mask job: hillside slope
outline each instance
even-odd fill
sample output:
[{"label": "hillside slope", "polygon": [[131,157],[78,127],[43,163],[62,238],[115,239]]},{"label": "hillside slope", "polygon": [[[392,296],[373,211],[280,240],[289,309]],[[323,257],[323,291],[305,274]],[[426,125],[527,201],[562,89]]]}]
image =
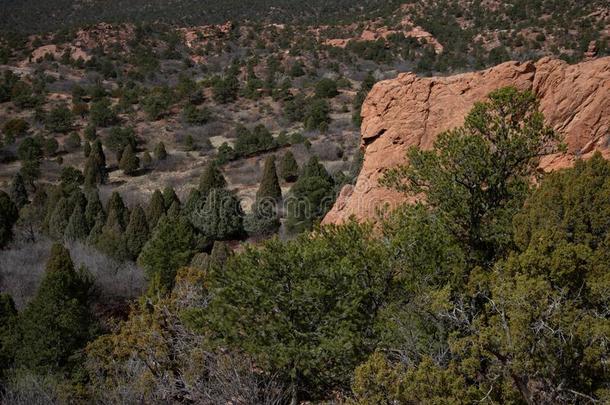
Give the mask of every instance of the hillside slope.
[{"label": "hillside slope", "polygon": [[464,117],[476,102],[482,100],[492,90],[509,85],[531,90],[540,97],[541,109],[550,125],[564,135],[568,148],[567,155],[546,157],[541,164],[542,168],[548,170],[569,166],[576,157],[590,155],[595,150],[601,150],[607,157],[610,153],[610,57],[591,60],[573,66],[558,60],[545,58],[535,63],[508,62],[487,70],[448,77],[421,78],[411,74],[402,74],[395,79],[380,82],[372,89],[364,103],[362,110],[363,117],[361,147],[365,152],[364,164],[355,187],[345,188],[334,207],[325,218],[325,223],[341,223],[352,215],[359,219],[374,218],[378,209],[386,204],[394,206],[404,201],[404,196],[379,185],[378,181],[385,169],[405,162],[406,150],[412,146],[431,148],[438,134],[446,130],[462,125]]}]

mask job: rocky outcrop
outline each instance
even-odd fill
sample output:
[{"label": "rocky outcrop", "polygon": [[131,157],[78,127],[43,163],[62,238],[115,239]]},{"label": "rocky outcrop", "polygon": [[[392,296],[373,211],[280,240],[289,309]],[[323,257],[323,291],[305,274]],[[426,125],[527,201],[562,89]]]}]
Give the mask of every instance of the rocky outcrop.
[{"label": "rocky outcrop", "polygon": [[409,73],[400,75],[395,79],[380,82],[374,86],[361,108],[363,117],[361,146],[365,153],[364,164],[355,186],[341,193],[341,197],[326,217],[324,223],[339,223],[354,215],[358,220],[375,219],[380,208],[386,206],[390,209],[405,201],[404,196],[379,185],[378,180],[387,168],[404,163],[407,149],[412,146],[430,149],[439,133],[462,125],[464,118],[476,102],[483,100],[494,89],[511,85],[523,90],[532,90],[540,99],[540,106],[548,123],[563,135],[568,147],[567,154],[546,157],[541,163],[542,170],[551,170],[571,165],[576,157],[586,157],[598,149],[610,158],[610,56],[572,65],[559,60],[544,58],[537,62],[508,62],[487,70],[446,77],[423,78]]}]

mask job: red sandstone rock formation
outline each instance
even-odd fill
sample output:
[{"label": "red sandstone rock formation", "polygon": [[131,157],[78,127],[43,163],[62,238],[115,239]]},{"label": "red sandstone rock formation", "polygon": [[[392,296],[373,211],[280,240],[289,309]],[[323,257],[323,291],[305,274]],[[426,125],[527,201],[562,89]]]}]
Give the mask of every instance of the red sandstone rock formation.
[{"label": "red sandstone rock formation", "polygon": [[610,56],[572,65],[559,60],[544,58],[535,63],[508,62],[487,70],[448,77],[421,78],[411,74],[401,74],[396,79],[383,81],[375,85],[364,103],[362,110],[363,117],[361,146],[365,153],[364,164],[355,187],[343,191],[340,198],[325,219],[324,223],[341,223],[352,215],[360,220],[376,218],[378,209],[386,204],[393,207],[405,200],[404,196],[379,185],[378,180],[385,169],[405,162],[406,151],[411,146],[430,148],[439,133],[462,125],[465,116],[477,101],[484,100],[487,94],[498,88],[511,85],[523,90],[532,90],[540,99],[540,105],[548,123],[563,135],[568,147],[567,154],[548,157],[542,160],[541,166],[545,171],[569,166],[579,156],[586,157],[599,149],[610,158]]}]

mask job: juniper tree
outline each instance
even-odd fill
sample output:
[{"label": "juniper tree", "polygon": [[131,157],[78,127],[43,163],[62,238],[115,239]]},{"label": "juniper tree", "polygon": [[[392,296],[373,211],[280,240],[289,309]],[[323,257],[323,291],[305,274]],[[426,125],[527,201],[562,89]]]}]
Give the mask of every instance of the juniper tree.
[{"label": "juniper tree", "polygon": [[263,170],[263,174],[260,183],[256,196],[257,202],[266,199],[277,201],[282,198],[282,193],[277,174],[275,162],[275,156],[271,156],[266,159]]},{"label": "juniper tree", "polygon": [[149,227],[151,230],[155,228],[160,218],[166,213],[165,203],[162,192],[156,189],[152,196],[149,204],[147,208],[147,216]]},{"label": "juniper tree", "polygon": [[299,167],[297,162],[292,152],[291,151],[287,151],[282,158],[278,167],[279,175],[287,182],[293,182],[297,180],[299,171]]},{"label": "juniper tree", "polygon": [[9,193],[11,198],[19,210],[21,208],[29,202],[28,195],[23,178],[18,171],[13,177],[10,185],[10,189]]},{"label": "juniper tree", "polygon": [[106,160],[101,141],[97,140],[92,145],[91,152],[86,162],[84,171],[85,181],[85,187],[95,187],[99,184],[104,184],[107,180],[107,175]]},{"label": "juniper tree", "polygon": [[163,191],[163,195],[164,205],[167,211],[172,205],[172,204],[176,203],[179,205],[181,204],[179,199],[174,189],[170,186],[167,186]]},{"label": "juniper tree", "polygon": [[144,246],[138,258],[138,262],[145,270],[151,289],[160,291],[169,292],[172,288],[177,270],[189,263],[194,253],[195,237],[191,224],[184,216],[164,215],[153,232],[150,238]]},{"label": "juniper tree", "polygon": [[101,215],[105,222],[105,216],[104,209],[99,196],[97,189],[94,189],[88,192],[87,204],[85,210],[85,218],[88,229],[92,229],[99,215]]},{"label": "juniper tree", "polygon": [[211,161],[206,165],[202,174],[200,178],[199,185],[199,191],[205,198],[209,192],[214,189],[219,188],[225,188],[227,184],[226,180],[215,162]]},{"label": "juniper tree", "polygon": [[70,371],[74,366],[77,351],[82,350],[92,336],[94,320],[89,308],[93,284],[85,270],[75,270],[68,250],[59,244],[54,244],[52,249],[41,284],[35,296],[19,317],[20,343],[16,352],[17,363],[36,372]]},{"label": "juniper tree", "polygon": [[233,193],[225,189],[220,189],[216,188],[211,190],[202,208],[196,212],[192,214],[191,221],[196,228],[201,231],[203,235],[212,240],[227,240],[232,238],[236,238],[241,236],[243,229],[242,219],[243,215],[240,204]]},{"label": "juniper tree", "polygon": [[126,226],[129,221],[129,213],[127,208],[125,205],[121,196],[118,192],[113,192],[108,202],[106,210],[107,214],[106,226],[113,228],[120,232],[124,231]]},{"label": "juniper tree", "polygon": [[139,159],[135,153],[133,148],[131,145],[127,145],[122,154],[120,159],[119,168],[127,175],[132,175],[138,171],[139,167]]},{"label": "juniper tree", "polygon": [[156,146],[154,150],[154,154],[156,159],[159,160],[164,160],[166,159],[168,154],[167,153],[165,146],[163,142],[159,142]]},{"label": "juniper tree", "polygon": [[80,204],[76,204],[70,217],[68,223],[64,232],[64,239],[68,241],[84,241],[89,234],[89,229],[86,222],[84,210]]},{"label": "juniper tree", "polygon": [[16,206],[7,193],[0,191],[0,248],[4,248],[13,238],[13,227],[18,219],[18,211]]},{"label": "juniper tree", "polygon": [[83,153],[85,158],[87,158],[90,156],[92,149],[91,144],[89,141],[85,141],[83,148]]},{"label": "juniper tree", "polygon": [[48,222],[48,232],[51,237],[57,240],[62,240],[64,236],[64,232],[74,209],[74,204],[72,204],[69,198],[62,197],[54,207]]},{"label": "juniper tree", "polygon": [[131,212],[130,220],[124,235],[125,244],[132,260],[136,260],[149,237],[149,229],[145,213],[140,205],[136,205]]},{"label": "juniper tree", "polygon": [[0,379],[4,378],[4,374],[13,364],[16,345],[15,339],[18,314],[12,297],[6,293],[0,293]]}]

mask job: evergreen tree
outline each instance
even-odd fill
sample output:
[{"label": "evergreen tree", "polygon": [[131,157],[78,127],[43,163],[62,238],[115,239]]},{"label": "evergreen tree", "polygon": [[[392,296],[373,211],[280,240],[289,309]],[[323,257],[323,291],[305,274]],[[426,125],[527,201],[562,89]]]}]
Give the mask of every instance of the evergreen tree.
[{"label": "evergreen tree", "polygon": [[21,208],[29,202],[28,195],[23,178],[18,171],[14,176],[11,182],[10,187],[10,196],[13,201],[19,210]]},{"label": "evergreen tree", "polygon": [[120,159],[119,168],[127,175],[132,175],[138,171],[139,167],[139,159],[135,153],[131,145],[127,145],[122,154]]},{"label": "evergreen tree", "polygon": [[145,151],[142,158],[142,164],[143,168],[149,168],[152,163],[152,158],[149,152],[147,151]]},{"label": "evergreen tree", "polygon": [[334,181],[330,175],[314,155],[303,168],[301,175],[290,191],[292,198],[287,206],[288,210],[288,216],[287,223],[288,229],[294,232],[299,232],[305,230],[310,229],[315,221],[321,219],[330,209],[334,201]]},{"label": "evergreen tree", "polygon": [[19,317],[20,343],[16,352],[17,363],[33,371],[70,371],[75,364],[75,354],[84,347],[92,336],[94,320],[89,309],[90,296],[93,284],[83,269],[76,272],[68,250],[56,243],[52,248],[44,276],[36,295]]},{"label": "evergreen tree", "polygon": [[166,159],[168,154],[167,153],[165,146],[163,142],[159,142],[156,146],[154,150],[154,154],[156,159],[159,160],[164,160]]},{"label": "evergreen tree", "polygon": [[91,152],[86,162],[84,171],[85,183],[85,187],[95,187],[99,184],[104,184],[107,180],[108,173],[107,172],[105,155],[103,151],[102,145],[100,140],[96,140],[92,146]]},{"label": "evergreen tree", "polygon": [[99,239],[103,232],[106,220],[104,213],[101,211],[98,213],[90,232],[87,238],[86,243],[91,246],[97,246]]},{"label": "evergreen tree", "polygon": [[196,211],[191,218],[193,224],[203,235],[212,240],[227,240],[240,237],[243,229],[242,224],[242,219],[243,215],[240,204],[234,194],[227,190],[223,189],[212,189],[209,194],[201,210]]},{"label": "evergreen tree", "polygon": [[264,166],[263,173],[259,188],[256,195],[257,202],[267,199],[277,201],[281,199],[282,193],[277,174],[275,162],[275,156],[271,156],[266,159]]},{"label": "evergreen tree", "polygon": [[168,210],[169,210],[171,206],[175,203],[177,203],[179,207],[181,203],[174,189],[170,186],[169,186],[164,189],[163,194],[164,205],[167,211]]},{"label": "evergreen tree", "polygon": [[212,190],[218,188],[222,189],[226,187],[227,183],[222,173],[215,162],[211,161],[206,165],[202,174],[200,178],[199,186],[199,190],[202,195],[205,196]]},{"label": "evergreen tree", "polygon": [[113,192],[108,202],[107,209],[106,208],[107,215],[106,226],[115,229],[120,233],[124,231],[129,221],[129,213],[127,208],[125,205],[121,196],[118,192]]},{"label": "evergreen tree", "polygon": [[86,222],[84,210],[80,204],[76,204],[72,213],[70,217],[66,228],[64,232],[64,236],[65,240],[70,241],[84,241],[87,237],[89,233],[89,229]]},{"label": "evergreen tree", "polygon": [[152,196],[149,204],[147,208],[147,216],[149,227],[152,231],[157,225],[161,217],[166,213],[165,203],[162,192],[156,189]]},{"label": "evergreen tree", "polygon": [[85,216],[86,224],[88,229],[92,229],[100,213],[105,223],[104,209],[99,196],[97,189],[89,191],[88,195],[87,202],[85,210]]},{"label": "evergreen tree", "polygon": [[149,237],[149,229],[145,213],[140,205],[136,205],[132,210],[129,223],[126,229],[124,237],[128,252],[133,260],[137,259],[142,249]]},{"label": "evergreen tree", "polygon": [[4,248],[13,238],[13,227],[18,219],[18,211],[16,206],[7,193],[0,191],[0,248]]},{"label": "evergreen tree", "polygon": [[64,232],[74,209],[74,205],[69,198],[62,197],[54,207],[49,219],[48,226],[48,232],[51,237],[57,240],[62,240],[64,236]]},{"label": "evergreen tree", "polygon": [[87,158],[90,156],[92,149],[91,144],[89,141],[85,141],[83,148],[83,153],[85,158]]},{"label": "evergreen tree", "polygon": [[189,218],[193,212],[202,207],[202,194],[197,188],[193,188],[190,192],[184,205],[183,212]]},{"label": "evergreen tree", "polygon": [[293,182],[297,180],[299,171],[299,167],[297,162],[292,152],[291,151],[287,151],[280,162],[278,169],[280,176],[287,182]]},{"label": "evergreen tree", "polygon": [[12,297],[8,294],[4,293],[0,293],[0,379],[4,378],[4,373],[13,365],[14,359],[15,343],[14,341],[15,329],[17,325],[17,311]]},{"label": "evergreen tree", "polygon": [[195,240],[195,236],[191,225],[184,216],[170,216],[168,215],[161,218],[151,237],[144,246],[137,262],[144,268],[152,289],[156,289],[167,292],[172,288],[177,270],[189,263],[194,253]]}]

